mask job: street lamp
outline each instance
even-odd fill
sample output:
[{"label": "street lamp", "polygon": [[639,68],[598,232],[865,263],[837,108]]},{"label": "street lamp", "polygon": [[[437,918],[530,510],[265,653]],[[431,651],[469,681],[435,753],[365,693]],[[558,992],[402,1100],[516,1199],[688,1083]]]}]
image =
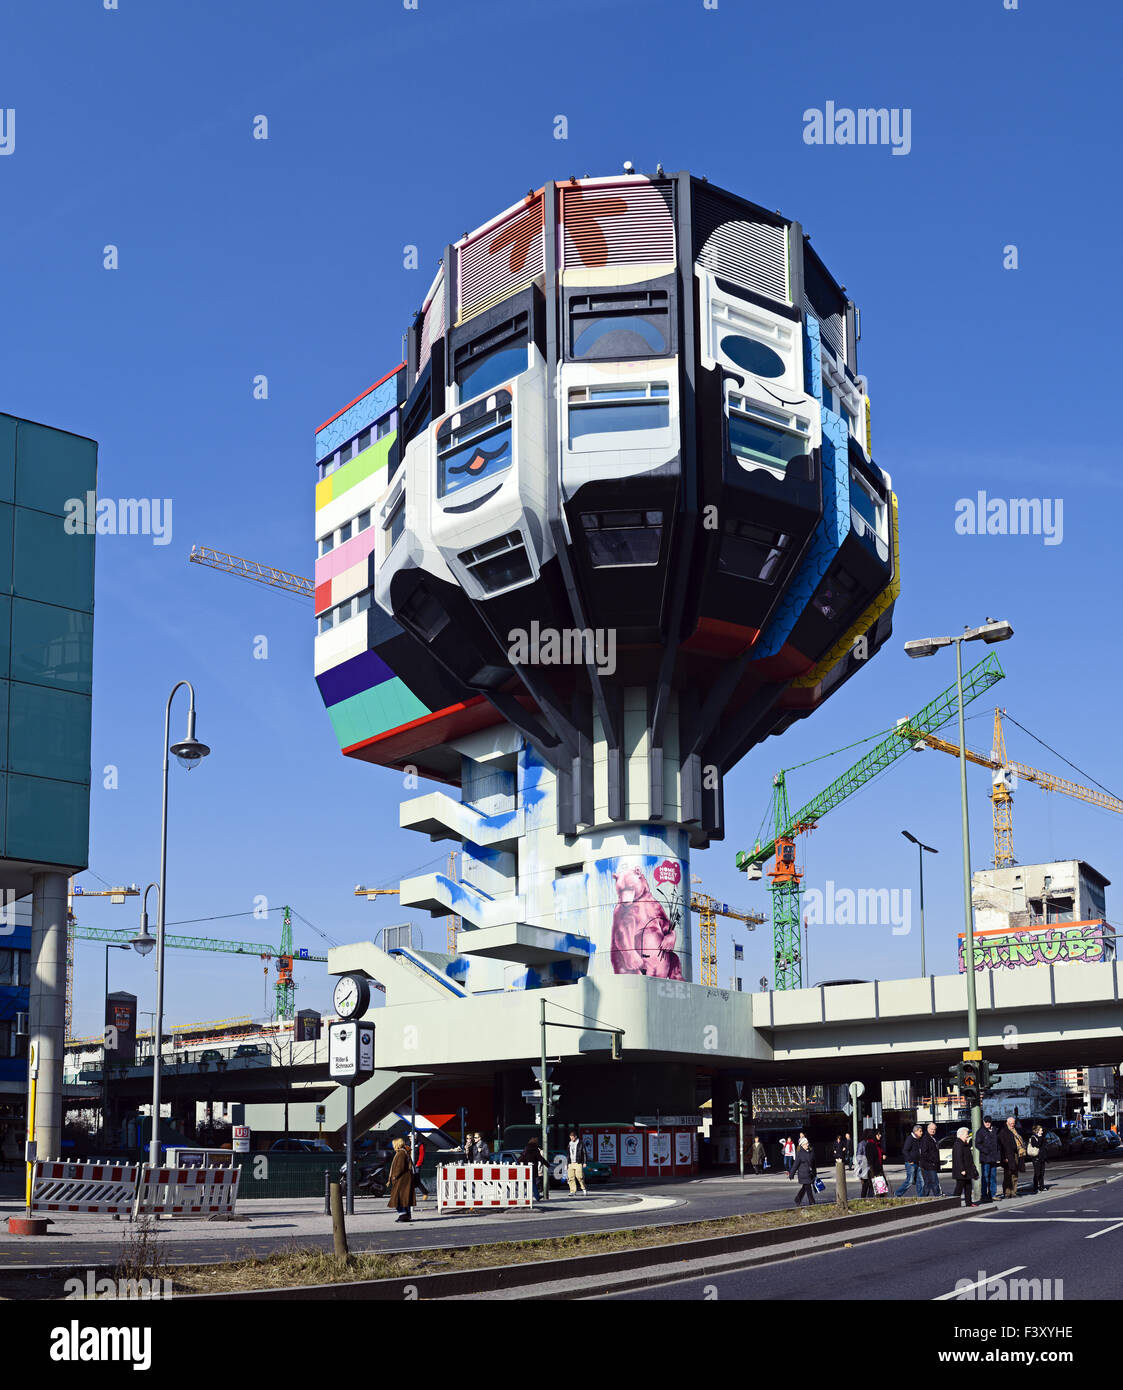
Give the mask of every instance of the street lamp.
[{"label": "street lamp", "polygon": [[[989,644],[1007,640],[1014,634],[1009,622],[987,618],[984,624],[975,628],[965,627],[963,633],[957,636],[921,639],[905,643],[905,651],[912,659],[930,656],[940,649],[950,645],[955,646],[958,702],[958,723],[963,853],[963,873],[965,936],[964,958],[967,984],[968,1048],[970,1052],[978,1052],[978,1038],[970,850],[967,792],[965,731],[962,671],[962,647],[964,642],[981,640]],[[981,1126],[981,1107],[976,1103],[971,1112],[972,1148],[975,1135]],[[977,1179],[972,1191],[974,1200],[978,1194]]]},{"label": "street lamp", "polygon": [[[154,1024],[152,1124],[149,1149],[149,1165],[158,1168],[160,1159],[159,1128],[160,1104],[160,1076],[162,1041],[166,886],[169,752],[174,755],[188,771],[210,753],[210,748],[195,738],[195,693],[190,681],[179,681],[172,689],[167,702],[163,748],[160,876],[158,887],[158,917],[155,943],[157,955],[157,1006]],[[186,738],[179,742],[169,745],[171,705],[178,690],[185,685],[190,695]],[[147,917],[142,901],[141,931],[131,944],[144,956],[152,949],[154,939],[148,934]],[[157,885],[149,884],[145,891],[144,902],[149,888]]]},{"label": "street lamp", "polygon": [[938,853],[937,849],[927,846],[921,842],[907,830],[902,830],[902,835],[911,842],[918,846],[919,870],[921,951],[921,971],[922,977],[927,975],[926,964],[924,912],[923,867],[923,852]]}]

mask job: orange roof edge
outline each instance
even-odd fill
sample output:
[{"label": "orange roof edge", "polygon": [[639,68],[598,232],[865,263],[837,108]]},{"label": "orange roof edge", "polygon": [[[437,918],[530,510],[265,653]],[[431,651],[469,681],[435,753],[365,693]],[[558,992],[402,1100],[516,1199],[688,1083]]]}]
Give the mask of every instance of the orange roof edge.
[{"label": "orange roof edge", "polygon": [[407,363],[403,361],[342,408],[317,428],[316,435],[360,401],[371,392],[405,367]]}]

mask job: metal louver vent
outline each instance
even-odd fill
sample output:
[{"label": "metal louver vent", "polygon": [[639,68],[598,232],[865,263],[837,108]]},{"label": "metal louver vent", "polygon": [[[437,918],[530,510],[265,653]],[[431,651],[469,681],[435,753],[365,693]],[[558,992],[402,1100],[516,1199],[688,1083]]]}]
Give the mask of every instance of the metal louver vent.
[{"label": "metal louver vent", "polygon": [[707,239],[698,256],[699,264],[735,284],[786,303],[790,302],[788,285],[787,244],[786,229],[765,223],[741,219],[726,222],[716,228]]},{"label": "metal louver vent", "polygon": [[562,265],[568,268],[629,264],[674,263],[675,250],[673,185],[657,186],[646,180],[631,179],[626,183],[603,186],[562,186],[561,191],[563,232]]},{"label": "metal louver vent", "polygon": [[459,265],[459,291],[458,322],[463,322],[532,283],[544,273],[543,198],[539,193],[499,222],[467,239],[458,249]]},{"label": "metal louver vent", "polygon": [[847,362],[846,324],[844,316],[839,313],[832,313],[824,317],[817,312],[805,296],[803,306],[806,314],[816,319],[819,324],[822,339],[832,350],[839,362]]},{"label": "metal louver vent", "polygon": [[429,294],[427,303],[423,312],[417,372],[421,372],[430,358],[433,342],[443,335],[445,328],[445,299],[443,269],[439,273]]}]

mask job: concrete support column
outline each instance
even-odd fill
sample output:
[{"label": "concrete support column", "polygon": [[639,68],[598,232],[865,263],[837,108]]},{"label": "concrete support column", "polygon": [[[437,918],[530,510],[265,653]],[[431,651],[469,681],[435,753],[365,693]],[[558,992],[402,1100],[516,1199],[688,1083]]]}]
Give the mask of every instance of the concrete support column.
[{"label": "concrete support column", "polygon": [[63,1119],[63,1067],[65,1043],[65,994],[67,907],[67,876],[58,872],[35,873],[32,882],[31,954],[32,970],[29,1005],[29,1033],[38,1066],[35,1119],[35,1134],[38,1154],[45,1158],[62,1158],[61,1135]]}]

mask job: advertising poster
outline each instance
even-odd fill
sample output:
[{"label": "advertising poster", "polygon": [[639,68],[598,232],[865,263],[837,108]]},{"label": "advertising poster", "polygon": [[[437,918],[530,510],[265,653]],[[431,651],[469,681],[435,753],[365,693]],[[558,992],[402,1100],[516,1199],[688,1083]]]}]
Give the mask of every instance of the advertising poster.
[{"label": "advertising poster", "polygon": [[643,1161],[642,1134],[630,1133],[625,1133],[620,1136],[621,1157],[620,1163],[623,1168],[643,1168]]},{"label": "advertising poster", "polygon": [[691,1142],[692,1162],[697,1164],[698,1160],[698,1135],[697,1131],[693,1131],[690,1136]]},{"label": "advertising poster", "polygon": [[600,862],[597,867],[602,879],[607,876],[611,885],[609,901],[613,902],[610,955],[614,973],[642,974],[655,978],[681,981],[684,977],[679,949],[679,931],[683,921],[683,870],[680,860],[661,856],[630,856]]},{"label": "advertising poster", "polygon": [[592,1161],[595,1157],[594,1136],[592,1132],[582,1132],[580,1136],[585,1148],[586,1157],[588,1161]]},{"label": "advertising poster", "polygon": [[597,1138],[597,1161],[615,1166],[618,1162],[617,1155],[617,1135],[614,1131],[610,1133],[600,1133]]},{"label": "advertising poster", "polygon": [[665,1167],[671,1163],[671,1135],[665,1131],[660,1133],[649,1133],[648,1138],[649,1164],[653,1167]]},{"label": "advertising poster", "polygon": [[675,1160],[677,1165],[689,1165],[692,1161],[692,1134],[687,1131],[677,1131],[675,1135]]}]

